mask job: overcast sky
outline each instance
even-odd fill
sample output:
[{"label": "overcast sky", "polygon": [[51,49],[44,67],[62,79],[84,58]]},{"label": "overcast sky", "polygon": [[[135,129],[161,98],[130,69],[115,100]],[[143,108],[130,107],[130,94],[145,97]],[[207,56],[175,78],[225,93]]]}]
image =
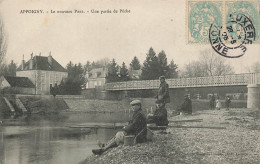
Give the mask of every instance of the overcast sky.
[{"label": "overcast sky", "polygon": [[[163,49],[166,53],[169,61],[173,59],[181,68],[190,61],[199,59],[200,52],[206,49],[211,49],[210,44],[187,44],[186,31],[186,1],[162,0],[98,0],[0,0],[0,12],[4,20],[6,31],[8,34],[8,44],[7,61],[13,60],[20,65],[22,59],[22,55],[25,54],[25,60],[29,59],[32,52],[37,55],[48,56],[50,50],[53,57],[64,66],[70,61],[85,64],[87,60],[94,61],[105,57],[114,58],[120,65],[123,61],[129,64],[135,55],[143,62],[150,47],[153,47],[157,54]],[[260,48],[259,44],[255,44],[248,47],[246,54],[242,57],[237,59],[226,59],[235,69],[236,73],[243,72],[245,67],[260,59]],[[111,14],[90,13],[92,9],[97,10],[112,10],[128,9],[131,13]],[[73,10],[85,10],[84,14],[50,14],[51,10]],[[43,10],[44,14],[20,14],[21,10]]]}]

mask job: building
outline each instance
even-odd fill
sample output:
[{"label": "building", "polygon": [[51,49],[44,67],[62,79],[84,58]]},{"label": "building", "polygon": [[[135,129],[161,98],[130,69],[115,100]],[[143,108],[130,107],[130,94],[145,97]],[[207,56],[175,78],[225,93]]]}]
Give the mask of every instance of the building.
[{"label": "building", "polygon": [[28,79],[30,78],[24,77],[19,77],[5,76],[1,76],[0,79],[0,89],[11,88],[13,92],[21,94],[34,94],[35,92],[35,85]]},{"label": "building", "polygon": [[132,80],[140,80],[141,78],[142,70],[140,69],[138,70],[129,70],[129,75]]},{"label": "building", "polygon": [[34,57],[32,53],[29,61],[25,62],[23,57],[22,63],[18,68],[16,74],[16,76],[21,77],[28,77],[35,86],[35,94],[50,94],[50,85],[54,86],[55,84],[59,85],[62,80],[63,79],[67,78],[68,74],[65,68],[60,65],[51,55],[51,52],[48,57],[42,56],[35,56]]},{"label": "building", "polygon": [[87,81],[86,88],[95,88],[96,86],[100,86],[100,87],[105,85],[106,81],[106,77],[108,72],[107,70],[108,69],[104,67],[102,68],[98,68],[90,70],[92,71],[87,72],[86,77]]}]

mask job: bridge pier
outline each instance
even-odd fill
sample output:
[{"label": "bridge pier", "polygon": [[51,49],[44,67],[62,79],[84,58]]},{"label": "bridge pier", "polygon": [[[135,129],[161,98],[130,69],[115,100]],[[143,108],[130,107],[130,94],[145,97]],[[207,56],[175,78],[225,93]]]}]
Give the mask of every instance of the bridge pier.
[{"label": "bridge pier", "polygon": [[260,85],[256,84],[249,84],[248,86],[247,84],[248,91],[247,104],[247,108],[256,108],[260,109]]}]

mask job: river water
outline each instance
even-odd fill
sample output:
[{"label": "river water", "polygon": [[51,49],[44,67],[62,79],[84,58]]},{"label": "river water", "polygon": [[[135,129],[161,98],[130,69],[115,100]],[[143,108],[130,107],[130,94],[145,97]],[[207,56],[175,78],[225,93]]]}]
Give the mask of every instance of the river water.
[{"label": "river water", "polygon": [[91,150],[98,147],[98,142],[104,143],[114,136],[119,129],[108,129],[72,128],[68,127],[89,122],[105,122],[109,123],[124,122],[128,121],[130,117],[130,113],[80,113],[71,112],[67,113],[63,113],[51,119],[49,119],[34,116],[30,118],[4,119],[2,125],[0,125],[0,164],[28,164],[26,163],[35,164],[72,164],[77,163],[83,160],[88,156],[92,154]]}]

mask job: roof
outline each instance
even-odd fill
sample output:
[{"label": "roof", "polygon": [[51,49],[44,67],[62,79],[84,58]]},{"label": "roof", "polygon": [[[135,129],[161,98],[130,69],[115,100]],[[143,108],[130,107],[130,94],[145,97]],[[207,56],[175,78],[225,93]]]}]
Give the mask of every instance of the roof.
[{"label": "roof", "polygon": [[89,79],[101,78],[105,78],[107,74],[107,69],[105,68],[94,68],[96,69],[91,69],[93,70],[89,71]]},{"label": "roof", "polygon": [[18,87],[31,88],[35,88],[35,85],[28,79],[30,78],[24,77],[16,77],[8,76],[4,76],[4,77],[8,82],[11,86],[12,87]]},{"label": "roof", "polygon": [[131,70],[129,71],[129,75],[131,78],[132,79],[140,79],[142,72],[142,70],[140,69],[138,70]]},{"label": "roof", "polygon": [[[48,57],[42,56],[34,56],[33,58],[26,62],[24,66],[24,70],[40,70],[54,71],[63,72],[67,72],[67,70],[63,67],[52,57],[51,56],[52,63],[51,65],[48,61]],[[33,65],[32,69],[29,68],[29,65],[31,60],[33,61]],[[22,64],[18,67],[17,71],[22,71]]]}]

